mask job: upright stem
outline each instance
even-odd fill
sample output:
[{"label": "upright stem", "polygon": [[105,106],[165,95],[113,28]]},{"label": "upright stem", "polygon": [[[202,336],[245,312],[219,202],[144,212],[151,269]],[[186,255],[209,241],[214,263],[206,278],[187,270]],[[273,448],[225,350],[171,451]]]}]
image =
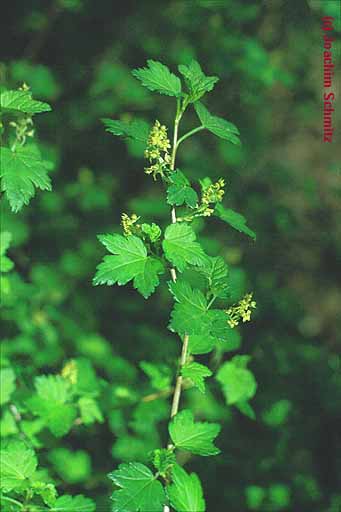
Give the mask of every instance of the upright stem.
[{"label": "upright stem", "polygon": [[174,124],[173,143],[170,169],[174,171],[175,166],[175,162],[177,147],[178,133],[179,123],[181,118],[181,114],[178,106],[176,116]]},{"label": "upright stem", "polygon": [[[179,366],[179,370],[175,386],[172,403],[170,418],[176,415],[178,411],[182,388],[182,381],[181,368],[185,365],[187,357],[188,348],[189,340],[189,336],[185,334],[183,341],[181,356]],[[176,152],[178,145],[178,131],[179,125],[183,112],[181,109],[180,103],[178,100],[177,106],[177,110],[174,124],[173,143],[172,150],[171,163],[170,167],[173,171],[175,167]],[[175,207],[173,207],[171,211],[171,215],[172,223],[176,223],[177,220]],[[175,282],[177,278],[176,270],[173,267],[170,272],[173,282]]]},{"label": "upright stem", "polygon": [[[175,385],[170,416],[171,418],[177,414],[179,406],[182,388],[182,383],[183,379],[181,373],[181,368],[185,365],[187,357],[189,337],[186,333],[183,340],[183,342],[178,373]],[[179,100],[177,100],[177,110],[174,124],[173,141],[170,170],[175,170],[175,165],[176,153],[178,145],[178,134],[179,124],[184,110],[181,110],[181,104]],[[174,225],[177,222],[176,211],[174,206],[171,211],[171,220]],[[171,268],[170,272],[173,283],[177,280],[177,274],[175,268]],[[170,512],[170,508],[166,505],[164,505],[163,512]],[[168,444],[168,448],[172,448],[172,444]]]},{"label": "upright stem", "polygon": [[179,366],[179,373],[177,377],[173,398],[171,410],[171,415],[170,413],[171,418],[176,415],[178,411],[182,388],[182,384],[183,378],[181,374],[181,368],[185,365],[187,357],[188,347],[189,341],[189,337],[186,333],[183,340],[182,351]]}]

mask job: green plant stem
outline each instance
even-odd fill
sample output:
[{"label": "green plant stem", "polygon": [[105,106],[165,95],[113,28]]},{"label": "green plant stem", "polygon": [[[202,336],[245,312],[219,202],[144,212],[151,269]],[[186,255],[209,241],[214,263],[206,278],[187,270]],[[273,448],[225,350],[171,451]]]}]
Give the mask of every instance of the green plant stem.
[{"label": "green plant stem", "polygon": [[217,297],[215,296],[214,295],[208,304],[207,309],[209,309],[216,299]]},{"label": "green plant stem", "polygon": [[[185,365],[187,357],[188,347],[189,341],[189,337],[186,333],[184,336],[181,355],[180,359],[178,375],[176,381],[173,397],[170,416],[171,418],[176,415],[178,411],[182,388],[182,384],[183,378],[181,374],[181,368]],[[172,149],[171,166],[171,170],[174,170],[175,166],[176,153],[178,145],[178,131],[179,125],[184,109],[181,109],[180,103],[178,100],[177,105],[177,110],[174,124],[173,145]],[[176,211],[173,206],[171,213],[172,223],[176,223],[177,220],[176,215]],[[171,274],[173,282],[175,282],[177,278],[176,270],[173,267],[171,270]]]},{"label": "green plant stem", "polygon": [[156,400],[163,397],[169,396],[174,390],[173,386],[172,388],[162,390],[158,392],[152,393],[143,397],[142,400],[142,402],[148,402]]},{"label": "green plant stem", "polygon": [[198,132],[205,129],[205,127],[201,125],[201,126],[195,128],[191,130],[178,139],[177,144],[177,149],[181,143],[188,138]]},{"label": "green plant stem", "polygon": [[[182,388],[183,378],[180,371],[186,362],[189,342],[189,337],[186,333],[184,336],[181,355],[179,365],[178,373],[175,384],[170,416],[171,418],[176,415],[179,409],[179,406]],[[179,123],[186,107],[186,105],[181,106],[180,100],[177,100],[177,104],[176,115],[174,123],[173,141],[170,170],[174,170],[175,166],[176,154],[179,143],[178,142],[178,137]],[[171,219],[173,224],[177,222],[176,211],[174,206],[171,211]],[[175,282],[177,278],[175,267],[170,270],[172,281]],[[169,506],[164,505],[163,512],[170,512]],[[170,442],[167,447],[169,449],[173,449],[173,446]]]},{"label": "green plant stem", "polygon": [[15,505],[22,509],[24,506],[23,504],[16,500],[5,496],[1,496],[0,499],[0,501],[6,501]]},{"label": "green plant stem", "polygon": [[189,337],[186,333],[184,336],[181,355],[179,366],[179,373],[177,377],[173,398],[171,410],[171,415],[170,413],[171,418],[176,415],[178,411],[182,388],[182,384],[183,378],[181,374],[181,368],[185,365],[187,358],[188,347],[189,341]]},{"label": "green plant stem", "polygon": [[[184,336],[181,355],[180,359],[178,375],[176,381],[173,397],[170,416],[171,418],[176,415],[178,411],[182,388],[182,381],[181,368],[185,365],[187,357],[188,347],[189,341],[189,337],[186,333]],[[171,170],[174,170],[175,166],[175,162],[177,149],[178,145],[178,130],[180,121],[182,116],[184,112],[184,108],[181,109],[181,106],[179,100],[177,102],[177,110],[174,125],[173,142],[171,162]],[[176,215],[176,211],[173,206],[171,213],[172,219],[172,223],[176,223],[177,220]],[[173,267],[171,270],[171,274],[173,282],[175,282],[177,278],[176,270]]]},{"label": "green plant stem", "polygon": [[[175,161],[177,148],[178,140],[178,133],[179,125],[183,112],[181,109],[180,102],[181,101],[177,100],[177,104],[176,115],[174,123],[173,140],[172,152],[171,159],[170,169],[174,171],[175,165]],[[172,219],[173,221],[173,216]]]}]

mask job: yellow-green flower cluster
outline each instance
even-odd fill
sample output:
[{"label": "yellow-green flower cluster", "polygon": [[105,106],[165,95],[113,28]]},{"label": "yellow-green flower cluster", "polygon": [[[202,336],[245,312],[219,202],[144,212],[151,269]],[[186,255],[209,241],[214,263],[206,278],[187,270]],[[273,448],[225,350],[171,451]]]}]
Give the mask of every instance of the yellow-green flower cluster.
[{"label": "yellow-green flower cluster", "polygon": [[253,294],[249,293],[244,296],[244,298],[235,305],[231,306],[226,312],[229,316],[228,324],[233,328],[238,325],[241,320],[244,323],[251,320],[252,309],[256,308],[256,301],[252,300]]},{"label": "yellow-green flower cluster", "polygon": [[220,178],[217,182],[208,186],[207,188],[203,189],[201,204],[202,202],[202,207],[201,205],[202,210],[201,214],[204,216],[210,216],[214,212],[214,208],[210,208],[209,205],[214,203],[221,202],[223,198],[225,191],[224,189],[225,185],[224,179]]},{"label": "yellow-green flower cluster", "polygon": [[[125,235],[131,235],[132,233],[132,229],[133,227],[139,219],[140,217],[135,214],[133,214],[130,216],[125,213],[124,212],[121,216],[121,224]],[[138,227],[140,226],[135,226]]]},{"label": "yellow-green flower cluster", "polygon": [[[13,147],[17,144],[24,145],[27,137],[34,137],[34,131],[32,117],[29,115],[25,115],[21,117],[16,121],[12,121],[8,124],[15,129],[16,133],[16,140]],[[23,85],[18,89],[21,91],[27,91],[31,88],[24,82]]]},{"label": "yellow-green flower cluster", "polygon": [[78,379],[78,370],[76,361],[72,359],[65,364],[61,372],[61,376],[72,384],[76,384]]},{"label": "yellow-green flower cluster", "polygon": [[165,171],[171,162],[171,155],[168,153],[171,146],[170,142],[167,136],[167,128],[158,121],[156,121],[149,135],[146,149],[144,155],[149,160],[150,166],[145,168],[145,173],[153,175],[154,181],[159,173],[162,177]]}]

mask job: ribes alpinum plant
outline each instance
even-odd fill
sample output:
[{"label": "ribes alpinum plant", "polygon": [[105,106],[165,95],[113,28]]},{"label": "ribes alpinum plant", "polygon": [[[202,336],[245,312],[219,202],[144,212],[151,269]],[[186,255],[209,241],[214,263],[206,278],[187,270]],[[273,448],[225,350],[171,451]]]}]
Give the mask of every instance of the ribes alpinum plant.
[{"label": "ribes alpinum plant", "polygon": [[[133,74],[146,89],[175,99],[175,116],[173,126],[169,128],[159,119],[151,126],[139,119],[127,121],[104,119],[106,130],[112,134],[145,143],[145,172],[155,183],[170,208],[170,224],[161,227],[150,219],[141,218],[137,212],[123,212],[121,218],[122,233],[100,235],[99,239],[109,253],[98,266],[94,281],[96,285],[123,285],[132,282],[135,289],[147,300],[160,284],[167,287],[174,302],[168,327],[179,344],[179,361],[174,363],[174,383],[168,429],[168,443],[149,454],[150,466],[137,462],[123,463],[109,475],[115,487],[112,498],[114,512],[165,512],[171,509],[180,512],[204,512],[206,508],[201,481],[196,474],[187,472],[180,463],[179,453],[183,451],[203,457],[218,455],[220,424],[196,420],[192,411],[182,406],[182,394],[192,385],[205,394],[206,379],[213,376],[213,370],[229,405],[234,405],[243,413],[252,418],[254,413],[249,401],[255,394],[256,382],[252,373],[247,367],[250,359],[248,355],[236,355],[213,369],[197,360],[197,356],[217,351],[223,345],[234,351],[232,332],[238,324],[249,321],[256,305],[251,292],[234,305],[230,299],[229,269],[223,257],[206,254],[197,236],[196,227],[199,218],[211,221],[212,216],[253,239],[255,235],[242,215],[223,205],[226,184],[224,178],[218,176],[216,182],[207,177],[192,185],[183,168],[177,164],[178,152],[186,150],[186,140],[202,131],[207,131],[229,143],[240,144],[239,132],[234,124],[211,113],[201,101],[204,95],[212,91],[219,78],[212,76],[206,76],[196,61],[178,67],[182,80],[160,62],[149,60],[146,67],[134,70]],[[181,132],[181,122],[185,114],[193,107],[199,123],[186,133]],[[153,378],[157,370],[144,362],[143,370]],[[160,397],[164,391],[161,384],[159,391]]]}]

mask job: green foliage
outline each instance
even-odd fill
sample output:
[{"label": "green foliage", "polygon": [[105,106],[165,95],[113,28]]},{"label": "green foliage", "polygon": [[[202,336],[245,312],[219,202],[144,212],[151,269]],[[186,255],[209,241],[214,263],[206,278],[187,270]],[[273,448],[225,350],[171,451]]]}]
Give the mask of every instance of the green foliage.
[{"label": "green foliage", "polygon": [[149,125],[145,121],[141,120],[134,119],[129,123],[123,121],[107,119],[102,119],[103,122],[106,128],[106,131],[114,135],[118,136],[122,136],[125,138],[136,140],[146,144],[148,136],[150,129]]},{"label": "green foliage", "polygon": [[68,433],[72,427],[77,415],[76,407],[70,402],[71,396],[71,390],[68,381],[59,376],[48,375],[50,376],[42,376],[35,379],[36,394],[29,398],[27,402],[27,406],[32,413],[40,418],[46,426],[55,436],[60,437]]},{"label": "green foliage", "polygon": [[2,368],[0,371],[0,404],[1,406],[9,401],[10,398],[16,387],[15,382],[16,378],[14,372],[11,368]]},{"label": "green foliage", "polygon": [[261,487],[255,485],[251,485],[247,487],[245,492],[246,496],[247,506],[252,510],[260,510],[266,494],[266,491]]},{"label": "green foliage", "polygon": [[149,60],[147,61],[148,67],[133,70],[132,74],[141,81],[142,85],[152,91],[155,91],[161,94],[179,97],[181,93],[181,83],[179,78],[175,75],[164,65],[157,61]]},{"label": "green foliage", "polygon": [[211,376],[212,374],[211,370],[204,365],[196,362],[192,362],[184,365],[182,369],[182,373],[183,377],[191,380],[196,387],[203,393],[205,392],[205,378]]},{"label": "green foliage", "polygon": [[9,147],[3,145],[4,136],[1,143],[0,167],[1,191],[5,192],[11,208],[13,212],[18,212],[23,206],[28,204],[35,193],[35,187],[44,190],[51,190],[51,182],[47,173],[51,165],[43,159],[37,146],[33,144],[27,145],[26,138],[34,135],[32,115],[52,110],[49,104],[35,100],[25,84],[20,90],[3,90],[0,95],[1,115],[5,121],[12,117],[16,120],[5,124],[1,121],[2,132],[5,128],[15,128],[15,137],[6,133]]},{"label": "green foliage", "polygon": [[[8,504],[14,503],[17,508],[24,509],[24,504],[17,500],[20,495],[26,496],[26,503],[33,499],[35,504],[27,507],[28,511],[40,509],[57,512],[93,512],[96,506],[92,500],[80,495],[74,497],[66,495],[57,497],[57,492],[53,483],[47,481],[43,473],[38,467],[38,461],[35,452],[22,441],[11,441],[4,446],[0,452],[0,464],[1,476],[0,489],[4,494],[0,494],[0,501],[7,511]],[[15,499],[6,497],[5,495],[14,491]],[[66,461],[64,458],[64,465]]]},{"label": "green foliage", "polygon": [[1,158],[0,163],[1,169],[0,174],[2,191],[5,191],[12,210],[17,213],[24,205],[28,205],[29,201],[35,194],[35,187],[44,190],[51,190],[51,183],[47,173],[48,169],[47,163],[42,159],[37,146],[19,146],[14,150],[4,147],[1,150]]},{"label": "green foliage", "polygon": [[213,90],[215,83],[220,79],[215,76],[206,76],[203,72],[200,65],[196,60],[192,60],[189,65],[179,65],[178,67],[179,71],[183,76],[189,92],[189,96],[188,101],[193,103],[200,99],[205,93]]},{"label": "green foliage", "polygon": [[203,496],[203,490],[199,478],[195,473],[189,474],[179,465],[175,465],[172,471],[173,484],[168,487],[167,491],[171,504],[177,512],[190,512],[194,511],[201,512],[205,512],[206,508],[205,502]]},{"label": "green foliage", "polygon": [[141,361],[140,366],[145,373],[150,379],[151,386],[155,389],[161,390],[166,389],[170,387],[171,379],[171,373],[169,367],[162,365],[158,365],[145,361]]},{"label": "green foliage", "polygon": [[186,177],[180,170],[176,170],[170,176],[171,185],[167,188],[167,202],[171,205],[181,206],[181,205],[185,204],[191,208],[195,208],[198,202],[198,196],[195,190],[190,186],[190,182]]},{"label": "green foliage", "polygon": [[230,225],[235,229],[240,232],[242,232],[254,239],[256,239],[256,233],[250,229],[246,224],[246,220],[244,216],[238,213],[231,209],[224,208],[220,203],[216,207],[216,212],[218,217]]},{"label": "green foliage", "polygon": [[118,469],[112,472],[109,476],[112,480],[120,489],[114,492],[112,497],[113,503],[113,512],[138,512],[140,511],[161,512],[163,506],[166,502],[165,494],[161,484],[152,473],[149,468],[142,464],[138,463],[132,463],[128,464],[121,464]]},{"label": "green foliage", "polygon": [[161,231],[160,227],[156,224],[155,223],[149,224],[143,223],[141,227],[142,231],[149,239],[152,243],[156,242],[160,239],[161,235]]},{"label": "green foliage", "polygon": [[96,422],[102,423],[104,420],[102,412],[99,407],[97,401],[90,397],[84,396],[79,399],[78,404],[79,408],[81,421],[85,425],[90,425]]},{"label": "green foliage", "polygon": [[191,226],[185,224],[175,223],[167,227],[165,231],[165,235],[163,243],[163,248],[167,259],[181,272],[189,265],[203,266],[207,260],[205,253],[198,242],[196,242],[196,236]]},{"label": "green foliage", "polygon": [[218,424],[205,422],[194,422],[193,415],[190,410],[183,410],[175,416],[169,426],[169,433],[173,442],[176,447],[202,456],[217,455],[221,451],[212,443],[220,431],[220,427]]},{"label": "green foliage", "polygon": [[249,358],[248,356],[234,356],[232,360],[224,363],[217,373],[217,379],[220,383],[228,404],[243,404],[254,396],[257,388],[257,384],[252,372],[246,368]]},{"label": "green foliage", "polygon": [[218,298],[225,299],[228,297],[228,268],[224,260],[220,255],[216,257],[210,257],[208,260],[207,265],[201,268],[201,271],[208,281],[208,287],[213,296]]},{"label": "green foliage", "polygon": [[170,283],[169,288],[176,301],[171,316],[170,329],[181,335],[186,334],[202,334],[208,331],[210,322],[209,321],[207,309],[207,301],[203,293],[197,289],[193,289],[187,281],[178,280],[174,283]]},{"label": "green foliage", "polygon": [[35,100],[33,100],[32,95],[29,91],[25,90],[10,90],[8,91],[4,91],[0,93],[0,106],[4,113],[20,113],[31,114],[31,115],[44,112],[51,111],[51,107],[47,103]]},{"label": "green foliage", "polygon": [[205,346],[211,347],[214,343],[211,338],[222,341],[229,341],[230,333],[231,330],[227,324],[229,316],[226,310],[214,309],[210,310],[208,302],[202,291],[198,289],[193,289],[189,283],[185,281],[179,280],[175,283],[170,283],[169,288],[176,301],[171,314],[171,321],[168,327],[182,336],[185,333],[198,336],[199,344],[202,337],[207,337],[204,342]]},{"label": "green foliage", "polygon": [[33,450],[25,446],[24,442],[13,442],[1,450],[1,457],[0,461],[1,465],[1,487],[6,493],[13,490],[22,491],[29,487],[31,477],[32,477],[36,470],[38,462]]},{"label": "green foliage", "polygon": [[81,495],[73,496],[62,496],[57,499],[53,505],[49,510],[53,512],[95,512],[95,503],[91,500]]},{"label": "green foliage", "polygon": [[[0,93],[1,115],[8,124],[0,123],[2,132],[6,126],[5,136],[1,142],[0,169],[1,191],[5,192],[11,208],[13,212],[18,212],[23,206],[28,204],[30,200],[35,194],[35,187],[44,190],[51,190],[51,182],[47,173],[51,165],[42,158],[38,147],[34,144],[26,144],[27,137],[33,137],[34,133],[32,117],[35,114],[50,111],[51,107],[46,103],[33,99],[28,87],[24,84],[20,90],[5,90]],[[15,128],[15,137],[8,133],[10,128]],[[9,147],[3,145],[6,139]],[[8,122],[8,117],[16,119]]]},{"label": "green foliage", "polygon": [[12,234],[6,231],[2,231],[4,232],[0,232],[0,269],[1,273],[6,273],[13,269],[14,265],[13,261],[5,255],[10,245],[12,238]]},{"label": "green foliage", "polygon": [[62,480],[69,484],[74,484],[87,481],[90,478],[92,469],[91,466],[91,460],[89,454],[85,451],[81,450],[75,451],[71,451],[65,448],[57,448],[50,451],[49,456],[49,460],[57,474],[62,478]]},{"label": "green foliage", "polygon": [[172,468],[176,462],[176,457],[174,453],[171,449],[156,449],[153,453],[152,461],[154,466],[158,471],[162,477],[166,478],[168,473]]},{"label": "green foliage", "polygon": [[135,287],[146,299],[152,294],[159,283],[158,275],[164,272],[164,268],[160,260],[147,255],[147,250],[141,239],[133,235],[126,237],[116,234],[112,235],[100,235],[98,240],[115,256],[105,256],[103,262],[98,265],[96,275],[94,279],[94,284],[123,285],[132,280]]},{"label": "green foliage", "polygon": [[291,409],[292,405],[289,400],[284,399],[278,401],[273,404],[266,410],[264,412],[262,416],[264,422],[268,425],[272,427],[278,427],[282,425],[287,419]]},{"label": "green foliage", "polygon": [[215,348],[216,344],[216,339],[206,334],[201,335],[191,335],[189,342],[189,353],[195,355],[201,354],[205,354],[211,352]]},{"label": "green foliage", "polygon": [[234,124],[214,115],[212,115],[202,103],[198,102],[195,105],[195,109],[198,116],[201,122],[203,127],[218,137],[228,141],[234,144],[240,145],[239,132],[237,128]]}]

